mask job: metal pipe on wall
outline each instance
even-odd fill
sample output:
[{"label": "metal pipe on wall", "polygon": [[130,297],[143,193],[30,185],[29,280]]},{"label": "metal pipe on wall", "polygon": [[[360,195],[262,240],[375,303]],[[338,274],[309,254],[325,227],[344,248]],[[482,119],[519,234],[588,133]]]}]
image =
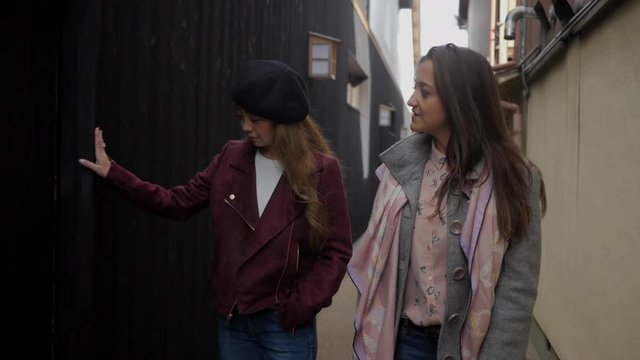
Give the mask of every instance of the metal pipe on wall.
[{"label": "metal pipe on wall", "polygon": [[517,6],[507,13],[505,24],[505,34],[504,38],[507,40],[514,40],[516,36],[516,27],[517,21],[525,17],[526,16],[535,17],[536,15],[535,11],[531,7],[525,6]]},{"label": "metal pipe on wall", "polygon": [[513,139],[516,144],[520,150],[523,150],[522,142],[523,118],[521,108],[520,106],[514,103],[501,100],[500,103],[502,109],[513,113],[512,118],[512,133]]}]

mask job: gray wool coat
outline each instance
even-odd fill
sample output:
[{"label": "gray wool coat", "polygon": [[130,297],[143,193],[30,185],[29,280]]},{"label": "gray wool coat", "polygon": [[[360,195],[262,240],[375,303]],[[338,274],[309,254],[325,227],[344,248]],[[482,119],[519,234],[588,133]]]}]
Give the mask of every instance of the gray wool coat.
[{"label": "gray wool coat", "polygon": [[[479,360],[525,360],[533,308],[536,298],[540,264],[541,243],[540,232],[540,179],[537,171],[532,171],[529,190],[529,199],[532,211],[529,229],[525,237],[513,240],[505,253],[499,281],[496,287],[495,301],[490,325],[479,355]],[[462,328],[466,318],[471,294],[471,287],[466,257],[460,245],[460,232],[465,219],[468,206],[466,194],[449,194],[447,204],[447,225],[449,240],[447,268],[447,307],[440,333],[437,360],[462,360],[460,341]],[[409,266],[414,225],[423,173],[423,166],[429,155],[433,138],[429,135],[415,134],[398,142],[381,154],[380,158],[401,185],[409,201],[403,210],[400,225],[400,237],[395,324],[397,333],[404,297],[404,293]],[[473,171],[467,178],[477,180],[479,175]]]}]

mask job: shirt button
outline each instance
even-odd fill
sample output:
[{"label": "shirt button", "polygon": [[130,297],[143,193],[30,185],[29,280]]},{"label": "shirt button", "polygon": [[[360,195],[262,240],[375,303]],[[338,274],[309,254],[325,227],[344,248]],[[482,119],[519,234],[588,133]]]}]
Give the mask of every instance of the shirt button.
[{"label": "shirt button", "polygon": [[449,227],[449,231],[454,235],[460,235],[462,229],[462,225],[460,221],[456,220],[452,222]]},{"label": "shirt button", "polygon": [[447,321],[450,325],[454,325],[458,322],[460,315],[458,313],[454,313],[448,317]]},{"label": "shirt button", "polygon": [[464,279],[466,272],[464,268],[462,267],[456,267],[453,271],[453,279],[458,281]]},{"label": "shirt button", "polygon": [[234,200],[235,199],[235,195],[234,194],[230,194],[229,197],[230,200]]}]

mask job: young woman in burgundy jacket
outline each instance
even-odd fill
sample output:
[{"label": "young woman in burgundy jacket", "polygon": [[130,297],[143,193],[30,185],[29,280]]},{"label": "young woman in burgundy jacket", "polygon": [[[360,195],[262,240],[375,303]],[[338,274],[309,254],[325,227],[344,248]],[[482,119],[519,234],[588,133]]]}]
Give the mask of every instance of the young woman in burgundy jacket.
[{"label": "young woman in burgundy jacket", "polygon": [[352,250],[350,225],[340,165],[315,121],[308,114],[308,95],[301,76],[282,62],[269,60],[253,60],[245,64],[232,91],[232,97],[237,106],[237,115],[247,139],[228,142],[206,168],[184,185],[168,189],[140,179],[106,156],[102,130],[95,128],[95,163],[81,158],[80,163],[102,177],[122,194],[137,205],[168,218],[185,220],[208,206],[213,224],[213,259],[211,269],[211,291],[213,300],[219,314],[218,339],[221,359],[314,359],[317,351],[315,316],[323,308],[329,306],[343,278]]}]

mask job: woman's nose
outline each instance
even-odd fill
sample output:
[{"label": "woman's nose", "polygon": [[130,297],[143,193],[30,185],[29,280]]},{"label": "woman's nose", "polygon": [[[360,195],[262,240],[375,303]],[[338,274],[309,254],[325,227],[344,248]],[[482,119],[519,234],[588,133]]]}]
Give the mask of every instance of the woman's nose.
[{"label": "woman's nose", "polygon": [[252,131],[252,123],[248,117],[249,116],[244,115],[241,120],[241,126],[243,131],[247,133]]},{"label": "woman's nose", "polygon": [[413,93],[409,98],[406,103],[409,107],[414,107],[415,105],[415,101]]}]

